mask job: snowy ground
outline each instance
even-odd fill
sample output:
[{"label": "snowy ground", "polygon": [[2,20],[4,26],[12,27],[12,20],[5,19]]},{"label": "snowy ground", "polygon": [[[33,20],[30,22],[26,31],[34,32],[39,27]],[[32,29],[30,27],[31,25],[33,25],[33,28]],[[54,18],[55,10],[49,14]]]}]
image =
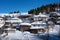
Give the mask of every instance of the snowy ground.
[{"label": "snowy ground", "polygon": [[[60,40],[60,35],[59,36],[60,26],[59,25],[55,25],[55,27],[53,28],[53,30],[50,28],[48,33],[47,32],[41,35],[41,34],[34,34],[26,31],[25,32],[18,31],[17,29],[15,33],[8,33],[8,35],[6,33],[3,33],[2,35],[0,35],[0,40]],[[49,33],[49,34],[48,34]]]},{"label": "snowy ground", "polygon": [[40,39],[37,34],[33,34],[29,32],[25,32],[17,31],[14,33],[8,33],[8,35],[4,37],[1,37],[2,40],[40,40]]}]

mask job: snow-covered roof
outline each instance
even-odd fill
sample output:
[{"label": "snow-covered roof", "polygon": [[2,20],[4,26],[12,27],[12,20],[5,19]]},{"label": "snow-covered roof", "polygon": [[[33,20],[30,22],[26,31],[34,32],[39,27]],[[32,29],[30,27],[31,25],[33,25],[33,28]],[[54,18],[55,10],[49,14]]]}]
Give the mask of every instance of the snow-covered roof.
[{"label": "snow-covered roof", "polygon": [[52,13],[59,13],[57,12],[49,12]]},{"label": "snow-covered roof", "polygon": [[11,16],[11,17],[15,16],[19,16],[21,14],[19,13],[11,13],[13,14],[5,13],[1,13],[0,16],[4,17],[5,16]]},{"label": "snow-covered roof", "polygon": [[56,13],[59,17],[60,15],[60,13],[58,12],[50,12],[51,15],[52,13],[55,14]]},{"label": "snow-covered roof", "polygon": [[53,24],[51,25],[55,24],[51,21],[48,21],[48,24]]},{"label": "snow-covered roof", "polygon": [[22,13],[21,12],[20,17],[26,17],[27,16],[29,17],[33,14]]},{"label": "snow-covered roof", "polygon": [[20,18],[15,17],[13,18],[6,18],[12,20],[16,20]]},{"label": "snow-covered roof", "polygon": [[23,22],[20,20],[21,21],[17,20],[6,20],[6,22],[12,22],[10,23],[19,22]]},{"label": "snow-covered roof", "polygon": [[49,12],[52,13],[57,13],[55,14],[60,15],[60,13],[56,12]]},{"label": "snow-covered roof", "polygon": [[38,15],[34,15],[34,17],[49,17],[49,16],[42,14]]},{"label": "snow-covered roof", "polygon": [[12,22],[10,23],[17,22],[22,22],[22,20],[17,18],[10,18],[12,19],[8,18],[10,20],[6,20],[6,22]]},{"label": "snow-covered roof", "polygon": [[42,22],[36,21],[38,22],[34,22],[30,24],[43,24],[43,25],[47,23],[40,21]]},{"label": "snow-covered roof", "polygon": [[29,29],[44,29],[44,27],[32,27]]},{"label": "snow-covered roof", "polygon": [[15,30],[17,29],[10,28],[6,28],[3,30]]},{"label": "snow-covered roof", "polygon": [[32,25],[29,23],[20,23],[20,25]]},{"label": "snow-covered roof", "polygon": [[56,11],[59,11],[60,9],[60,8],[55,8]]}]

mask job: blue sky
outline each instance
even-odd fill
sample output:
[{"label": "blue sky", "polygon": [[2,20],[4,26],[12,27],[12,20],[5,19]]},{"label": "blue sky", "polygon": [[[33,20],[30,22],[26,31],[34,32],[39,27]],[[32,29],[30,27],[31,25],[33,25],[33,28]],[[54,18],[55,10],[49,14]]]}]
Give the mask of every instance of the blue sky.
[{"label": "blue sky", "polygon": [[60,2],[60,0],[0,0],[0,13],[6,13],[14,11],[18,11],[19,10],[21,12],[28,12],[30,10],[41,6],[44,5],[52,3],[55,3]]}]

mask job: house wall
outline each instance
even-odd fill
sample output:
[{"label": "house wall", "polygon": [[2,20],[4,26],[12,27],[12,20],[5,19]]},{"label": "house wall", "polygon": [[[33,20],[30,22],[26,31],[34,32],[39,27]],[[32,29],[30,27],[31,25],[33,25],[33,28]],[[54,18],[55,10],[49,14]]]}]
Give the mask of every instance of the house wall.
[{"label": "house wall", "polygon": [[45,30],[43,29],[31,29],[30,32],[33,33],[43,32],[44,34]]},{"label": "house wall", "polygon": [[11,33],[16,31],[14,30],[4,30],[5,34],[6,33],[12,32]]},{"label": "house wall", "polygon": [[31,26],[21,26],[20,29],[20,31],[24,31],[30,29]]}]

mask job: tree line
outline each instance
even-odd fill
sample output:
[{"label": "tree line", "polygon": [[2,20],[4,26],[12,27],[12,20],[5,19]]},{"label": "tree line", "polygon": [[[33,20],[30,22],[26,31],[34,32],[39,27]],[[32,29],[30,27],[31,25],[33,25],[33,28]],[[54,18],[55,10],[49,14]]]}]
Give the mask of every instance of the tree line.
[{"label": "tree line", "polygon": [[52,4],[44,5],[40,7],[38,7],[34,9],[28,11],[28,14],[36,14],[36,15],[40,13],[41,11],[41,13],[45,12],[48,13],[56,10],[54,9],[59,7],[60,9],[60,3],[54,3]]}]

